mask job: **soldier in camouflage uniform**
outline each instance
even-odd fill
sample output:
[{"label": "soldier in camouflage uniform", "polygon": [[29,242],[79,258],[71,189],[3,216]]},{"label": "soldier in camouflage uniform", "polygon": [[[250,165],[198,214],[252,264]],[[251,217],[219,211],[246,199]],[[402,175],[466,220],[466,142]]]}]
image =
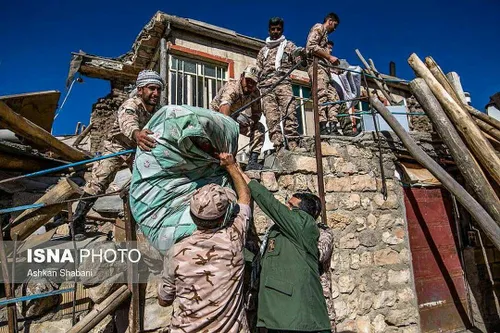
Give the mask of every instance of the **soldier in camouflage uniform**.
[{"label": "soldier in camouflage uniform", "polygon": [[338,63],[338,58],[332,55],[328,52],[327,45],[328,40],[327,35],[333,32],[337,27],[340,21],[338,17],[335,13],[330,13],[325,17],[324,22],[315,24],[311,29],[308,36],[306,46],[306,51],[308,55],[308,65],[309,63],[308,74],[312,84],[313,76],[313,57],[319,57],[317,82],[318,88],[319,117],[320,121],[320,133],[323,135],[329,135],[336,131],[338,121],[336,116],[341,109],[341,105],[329,105],[321,106],[322,103],[339,101],[339,97],[337,92],[334,87],[330,84],[330,69],[327,65],[333,65]]},{"label": "soldier in camouflage uniform", "polygon": [[336,319],[335,310],[333,305],[332,290],[331,273],[330,271],[333,248],[333,230],[323,223],[318,223],[320,234],[318,242],[320,270],[320,279],[323,290],[323,294],[325,298],[327,306],[331,327],[333,333],[336,333],[335,317]]},{"label": "soldier in camouflage uniform", "polygon": [[[190,236],[175,244],[166,254],[161,282],[158,286],[158,301],[161,306],[175,305],[170,328],[170,333],[185,332],[249,332],[244,308],[243,285],[244,262],[243,251],[251,214],[249,189],[242,177],[232,155],[223,152],[219,157],[223,166],[232,178],[238,197],[238,205],[233,207],[232,202],[236,201],[236,194],[233,190],[214,184],[209,184],[197,190],[192,197],[190,204],[191,215],[198,229]],[[234,219],[227,219],[231,212],[236,212]]]},{"label": "soldier in camouflage uniform", "polygon": [[[295,150],[298,145],[298,133],[297,129],[298,125],[296,113],[296,105],[292,89],[291,78],[287,77],[269,93],[264,96],[262,100],[263,108],[265,115],[270,139],[273,144],[276,151],[284,146],[284,139],[280,124],[281,121],[283,125],[284,134],[287,138],[291,136],[292,138],[288,139],[288,149]],[[284,28],[284,22],[282,18],[274,17],[269,20],[269,36],[266,40],[266,44],[259,52],[257,58],[257,65],[259,68],[259,88],[267,90],[287,73],[295,63],[293,55],[296,52],[297,48],[293,42],[287,40],[283,34]]]},{"label": "soldier in camouflage uniform", "polygon": [[246,170],[250,170],[255,169],[259,170],[263,168],[258,162],[259,155],[264,143],[265,133],[265,129],[263,124],[259,122],[262,114],[261,104],[260,100],[253,103],[246,109],[236,114],[233,113],[256,98],[260,97],[260,93],[257,87],[257,75],[258,69],[253,66],[247,66],[241,75],[239,80],[231,80],[222,87],[210,104],[211,109],[233,117],[240,124],[240,134],[244,135],[250,138],[250,157]]},{"label": "soldier in camouflage uniform", "polygon": [[[125,101],[119,108],[111,130],[106,136],[102,153],[105,155],[129,149],[134,149],[138,146],[142,149],[148,151],[155,147],[155,140],[149,136],[152,132],[147,129],[143,129],[154,113],[158,104],[161,91],[164,87],[163,82],[158,73],[150,70],[145,70],[139,73],[136,83],[137,95]],[[91,179],[85,184],[83,197],[98,195],[105,192],[124,162],[131,166],[133,159],[133,155],[124,155],[106,159],[97,162],[93,164]],[[97,199],[95,198],[80,201],[73,216],[74,220],[74,228],[73,232],[76,240],[81,240],[85,238],[85,217]]]}]

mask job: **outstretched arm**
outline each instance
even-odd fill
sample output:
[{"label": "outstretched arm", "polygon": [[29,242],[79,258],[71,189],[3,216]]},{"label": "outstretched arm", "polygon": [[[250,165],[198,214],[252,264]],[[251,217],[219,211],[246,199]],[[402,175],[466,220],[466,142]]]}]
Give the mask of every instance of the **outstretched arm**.
[{"label": "outstretched arm", "polygon": [[248,205],[250,204],[251,194],[250,196],[250,191],[245,180],[243,176],[244,174],[241,170],[239,164],[237,164],[235,160],[233,155],[228,153],[221,153],[219,156],[221,166],[225,168],[231,177],[233,181],[238,198],[238,203]]}]

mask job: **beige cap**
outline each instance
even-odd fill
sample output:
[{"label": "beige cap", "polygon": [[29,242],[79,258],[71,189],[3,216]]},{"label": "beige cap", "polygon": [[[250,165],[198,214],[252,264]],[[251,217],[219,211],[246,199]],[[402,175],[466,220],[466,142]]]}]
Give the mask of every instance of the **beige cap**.
[{"label": "beige cap", "polygon": [[245,77],[253,80],[256,82],[258,82],[258,73],[259,71],[257,67],[252,65],[248,65],[243,72]]},{"label": "beige cap", "polygon": [[215,184],[208,184],[195,191],[190,202],[190,212],[196,217],[202,220],[214,220],[224,216],[230,203],[236,201],[236,193],[231,189]]}]

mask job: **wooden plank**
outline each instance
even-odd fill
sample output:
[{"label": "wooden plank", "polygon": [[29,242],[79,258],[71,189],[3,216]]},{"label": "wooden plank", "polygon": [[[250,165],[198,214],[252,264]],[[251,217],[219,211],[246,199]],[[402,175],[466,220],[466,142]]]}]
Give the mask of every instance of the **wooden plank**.
[{"label": "wooden plank", "polygon": [[481,131],[473,120],[468,112],[458,104],[450,94],[446,91],[416,54],[412,54],[407,61],[417,74],[419,76],[423,78],[446,112],[448,116],[459,132],[466,143],[480,163],[497,183],[500,184],[500,158],[496,153],[494,149],[487,139],[483,135]]},{"label": "wooden plank", "polygon": [[166,105],[167,103],[168,94],[168,90],[166,85],[168,81],[167,80],[167,71],[168,65],[167,50],[166,39],[162,38],[160,42],[160,76],[162,79],[164,84],[164,88],[161,93],[160,104],[161,105]]},{"label": "wooden plank", "polygon": [[[53,122],[60,95],[59,91],[51,90],[53,91],[44,91],[31,93],[27,93],[3,96],[0,96],[0,101],[3,101],[7,105],[15,112],[34,123],[48,132],[51,132]],[[0,128],[5,128],[1,123],[0,124]]]},{"label": "wooden plank", "polygon": [[[13,223],[21,223],[12,228],[11,233],[13,239],[15,234],[21,242],[46,223],[59,212],[66,207],[65,203],[38,208],[26,210],[15,219]],[[52,204],[69,199],[77,195],[81,195],[83,192],[75,183],[68,178],[64,178],[55,186],[41,197],[36,203]]]},{"label": "wooden plank", "polygon": [[444,111],[439,102],[435,97],[423,79],[417,78],[410,82],[410,87],[414,95],[429,117],[434,124],[434,128],[448,148],[460,171],[469,185],[477,196],[479,202],[483,207],[493,218],[500,227],[500,202],[493,188],[488,181],[481,168],[472,154],[465,145]]},{"label": "wooden plank", "polygon": [[88,126],[82,131],[78,137],[77,137],[72,145],[73,147],[77,147],[81,142],[90,132],[93,126],[93,124],[91,121]]},{"label": "wooden plank", "polygon": [[57,139],[48,132],[15,112],[8,106],[4,102],[0,101],[0,118],[5,126],[17,134],[26,138],[38,146],[49,149],[62,157],[71,161],[81,161],[90,157],[81,151],[67,145]]},{"label": "wooden plank", "polygon": [[24,156],[18,156],[6,153],[0,151],[0,168],[4,170],[25,171],[34,172],[32,171],[37,171],[58,166],[61,164],[50,160],[46,160],[41,158],[32,158]]},{"label": "wooden plank", "polygon": [[436,162],[422,150],[404,129],[402,126],[386,107],[376,98],[370,96],[370,102],[400,139],[408,151],[419,163],[430,171],[443,185],[447,190],[451,192],[462,205],[471,215],[480,226],[496,248],[500,250],[500,228],[492,218],[480,204],[454,179]]}]

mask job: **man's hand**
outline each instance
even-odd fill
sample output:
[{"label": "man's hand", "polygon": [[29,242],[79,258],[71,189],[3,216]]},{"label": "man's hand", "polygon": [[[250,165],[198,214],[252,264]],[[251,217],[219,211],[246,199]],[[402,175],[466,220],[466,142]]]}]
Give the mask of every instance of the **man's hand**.
[{"label": "man's hand", "polygon": [[329,61],[333,64],[340,62],[338,61],[340,60],[336,57],[332,55],[329,56]]},{"label": "man's hand", "polygon": [[235,165],[236,163],[235,159],[233,155],[228,153],[220,153],[219,156],[220,164],[221,166],[226,168],[231,165]]},{"label": "man's hand", "polygon": [[134,131],[133,135],[134,139],[139,147],[143,150],[145,151],[149,151],[156,146],[156,142],[153,138],[149,137],[149,134],[153,134],[153,132],[148,129],[144,129],[140,131]]}]

